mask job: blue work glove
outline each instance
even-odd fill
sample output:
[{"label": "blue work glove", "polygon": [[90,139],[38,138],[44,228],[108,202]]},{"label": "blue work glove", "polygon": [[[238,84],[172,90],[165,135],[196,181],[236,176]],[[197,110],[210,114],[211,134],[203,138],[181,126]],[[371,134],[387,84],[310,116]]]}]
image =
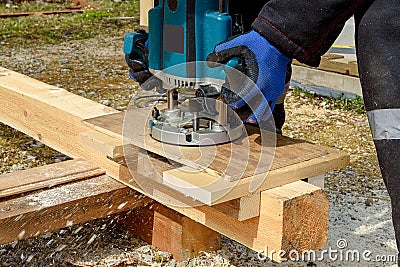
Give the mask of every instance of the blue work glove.
[{"label": "blue work glove", "polygon": [[135,42],[133,52],[130,54],[126,54],[124,59],[126,63],[129,67],[128,74],[131,79],[138,83],[142,84],[148,80],[152,75],[148,68],[148,38],[141,38]]},{"label": "blue work glove", "polygon": [[[252,108],[252,115],[244,122],[252,124],[258,124],[262,121],[266,121],[271,115],[275,104],[278,98],[284,90],[286,70],[291,59],[283,54],[258,33],[254,30],[245,34],[237,36],[225,42],[218,44],[213,51],[207,58],[208,63],[210,67],[214,67],[211,62],[215,62],[225,64],[230,60],[234,58],[238,58],[242,59],[241,71],[248,77],[247,81],[235,81],[232,77],[232,71],[227,71],[227,84],[223,87],[221,92],[222,100],[233,109],[240,112],[240,109],[247,105]],[[248,105],[255,102],[256,104]],[[236,85],[231,84],[236,82]]]}]

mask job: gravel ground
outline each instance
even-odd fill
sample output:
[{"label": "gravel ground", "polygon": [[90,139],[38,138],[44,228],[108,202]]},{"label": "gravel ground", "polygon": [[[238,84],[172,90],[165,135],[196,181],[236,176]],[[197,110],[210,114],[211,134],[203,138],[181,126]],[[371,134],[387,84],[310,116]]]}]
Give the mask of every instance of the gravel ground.
[{"label": "gravel ground", "polygon": [[[379,171],[376,157],[365,114],[361,115],[351,111],[333,110],[322,100],[291,92],[286,100],[288,119],[283,131],[285,135],[306,140],[326,146],[337,148],[351,155],[351,165],[343,170],[326,174],[326,191],[329,195],[331,207],[328,248],[345,253],[349,250],[371,251],[371,257],[397,254],[391,220],[390,205]],[[258,254],[224,236],[222,249],[186,262],[177,263],[166,253],[158,251],[119,227],[112,218],[108,218],[70,227],[39,237],[0,246],[0,265],[7,266],[68,266],[73,264],[83,266],[154,266],[278,266],[277,264],[258,259]],[[115,108],[123,110],[137,87],[127,77],[122,55],[122,33],[117,38],[105,35],[91,39],[37,47],[33,45],[25,48],[14,48],[6,43],[0,45],[0,65],[54,85],[62,87],[74,93]],[[9,172],[64,160],[65,156],[4,125],[0,125],[0,173]],[[318,260],[313,264],[306,262],[293,262],[280,264],[284,266],[395,266],[393,262],[367,262],[362,260],[359,263],[330,259],[325,252],[323,260]]]}]

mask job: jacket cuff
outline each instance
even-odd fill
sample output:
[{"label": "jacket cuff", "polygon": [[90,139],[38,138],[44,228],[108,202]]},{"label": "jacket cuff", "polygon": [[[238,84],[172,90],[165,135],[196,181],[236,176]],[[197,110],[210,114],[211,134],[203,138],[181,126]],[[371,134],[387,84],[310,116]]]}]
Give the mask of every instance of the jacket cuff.
[{"label": "jacket cuff", "polygon": [[302,47],[292,40],[284,33],[277,28],[270,22],[266,19],[260,16],[253,22],[252,27],[253,29],[265,38],[279,50],[288,57],[293,58],[297,60],[302,63],[306,64],[313,67],[318,67],[322,58],[319,55],[311,54],[306,51]]}]

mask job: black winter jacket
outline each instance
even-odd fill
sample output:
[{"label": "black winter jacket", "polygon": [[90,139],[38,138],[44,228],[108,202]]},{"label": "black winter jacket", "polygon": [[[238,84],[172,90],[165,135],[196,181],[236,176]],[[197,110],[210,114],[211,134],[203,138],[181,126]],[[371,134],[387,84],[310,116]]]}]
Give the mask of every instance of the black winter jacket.
[{"label": "black winter jacket", "polygon": [[340,33],[346,21],[355,13],[361,13],[365,11],[373,1],[369,0],[328,0],[310,1],[288,0],[269,0],[264,6],[252,25],[253,29],[258,32],[281,51],[288,56],[296,59],[303,63],[313,66],[318,66],[320,62],[320,56],[327,51]]}]

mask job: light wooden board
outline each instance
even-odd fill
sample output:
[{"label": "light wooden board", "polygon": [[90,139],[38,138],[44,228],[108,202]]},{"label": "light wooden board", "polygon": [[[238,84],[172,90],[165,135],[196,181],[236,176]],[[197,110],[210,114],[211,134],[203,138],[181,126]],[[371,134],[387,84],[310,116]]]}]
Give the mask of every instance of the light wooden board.
[{"label": "light wooden board", "polygon": [[105,171],[97,167],[91,163],[80,159],[73,160],[69,160],[64,162],[42,166],[32,169],[20,171],[12,173],[0,175],[0,198],[3,197],[14,195],[45,188],[49,188],[58,185],[78,180],[100,175],[105,173]]},{"label": "light wooden board", "polygon": [[333,72],[325,71],[317,69],[304,66],[299,66],[293,65],[292,68],[293,69],[292,80],[296,81],[307,88],[307,86],[313,86],[331,89],[338,91],[357,95],[362,96],[362,90],[359,78],[351,76],[341,74]]},{"label": "light wooden board", "polygon": [[102,175],[88,180],[75,182],[42,191],[36,191],[30,194],[0,202],[0,244],[2,244],[33,236],[37,236],[50,231],[114,214],[129,209],[142,206],[152,200],[147,198],[105,175]]},{"label": "light wooden board", "polygon": [[[265,133],[266,138],[264,146],[260,144],[260,133],[254,128],[248,128],[248,136],[236,142],[217,146],[197,148],[198,147],[179,147],[158,142],[150,137],[148,131],[146,124],[148,120],[149,109],[139,109],[137,110],[130,110],[127,114],[123,112],[112,114],[90,119],[84,120],[85,124],[94,129],[109,135],[123,140],[125,144],[130,143],[144,149],[160,155],[195,169],[203,170],[215,176],[246,178],[262,173],[266,173],[270,170],[278,169],[298,163],[323,156],[329,154],[324,147],[317,146],[302,140],[296,140],[280,136],[276,139],[275,135],[270,133]],[[132,120],[135,120],[136,125],[130,126]]]},{"label": "light wooden board", "polygon": [[80,142],[84,145],[95,149],[102,154],[113,160],[123,157],[124,153],[123,149],[124,150],[121,139],[117,139],[110,136],[105,135],[97,131],[92,130],[90,131],[80,133]]},{"label": "light wooden board", "polygon": [[[345,167],[349,162],[349,157],[334,150],[315,145],[301,140],[296,140],[281,136],[276,138],[276,150],[274,145],[262,151],[264,156],[260,157],[260,152],[264,148],[258,140],[260,135],[253,128],[249,130],[249,135],[240,142],[239,146],[244,143],[248,144],[249,152],[248,158],[245,151],[239,148],[232,152],[236,144],[228,144],[215,147],[194,148],[190,147],[180,147],[164,144],[154,140],[149,136],[145,126],[148,109],[133,111],[128,117],[122,112],[85,120],[84,123],[90,127],[118,139],[124,139],[123,143],[130,142],[146,150],[182,164],[192,168],[191,170],[186,167],[164,171],[162,182],[172,188],[184,194],[192,197],[208,205],[216,204],[250,195],[256,191],[260,192],[267,189],[324,173],[333,169]],[[235,172],[240,174],[241,178],[238,182],[226,179],[224,170],[230,168],[230,177]],[[122,126],[126,126],[131,124],[126,122],[134,113],[138,125],[129,127],[125,133]],[[200,156],[205,157],[205,161],[197,160]],[[271,142],[275,141],[275,135],[271,135]],[[137,132],[130,132],[133,128]]]},{"label": "light wooden board", "polygon": [[140,26],[144,27],[148,27],[148,12],[152,7],[153,9],[154,4],[154,0],[140,0]]}]

